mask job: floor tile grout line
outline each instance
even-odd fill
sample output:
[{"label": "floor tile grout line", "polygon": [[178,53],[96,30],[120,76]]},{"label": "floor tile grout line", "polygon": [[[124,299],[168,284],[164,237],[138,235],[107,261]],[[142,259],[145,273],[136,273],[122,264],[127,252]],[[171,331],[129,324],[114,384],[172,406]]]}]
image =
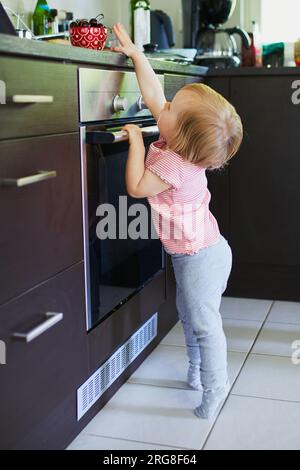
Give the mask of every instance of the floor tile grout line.
[{"label": "floor tile grout line", "polygon": [[299,401],[293,400],[281,399],[277,398],[265,397],[254,395],[243,395],[239,393],[230,392],[230,395],[233,396],[237,396],[243,398],[248,398],[259,399],[268,401],[272,401],[286,403],[300,404],[300,398]]},{"label": "floor tile grout line", "polygon": [[285,356],[286,355],[274,354],[270,354],[263,352],[265,353],[255,352],[251,352],[250,355],[253,356],[263,356],[277,358],[283,358],[291,360],[291,355]]},{"label": "floor tile grout line", "polygon": [[[142,444],[146,444],[151,445],[164,447],[164,444],[153,442],[140,441],[129,439],[118,437],[106,436],[89,432],[84,432],[86,433],[82,433],[86,436],[100,437],[102,438],[116,440],[120,440],[126,442],[132,442]],[[168,444],[167,447],[171,447],[172,449],[187,450],[194,450],[192,449],[187,447],[183,447],[171,445]]]},{"label": "floor tile grout line", "polygon": [[233,320],[239,322],[254,322],[261,323],[265,320],[261,319],[257,319],[241,318],[227,317],[226,315],[225,317],[221,315],[222,320]]},{"label": "floor tile grout line", "polygon": [[201,450],[205,450],[204,449],[217,422],[220,414],[231,394],[231,390],[232,390],[239,377],[248,358],[261,331],[262,330],[270,312],[275,302],[274,300],[273,300],[268,311],[266,316],[252,343],[248,352],[247,353],[235,379],[232,384],[229,392],[226,398],[220,408],[216,417],[215,421],[214,421],[202,446]]},{"label": "floor tile grout line", "polygon": [[296,323],[298,322],[286,322],[274,321],[268,320],[264,323],[269,324],[273,324],[288,325],[299,326],[300,328],[300,322]]},{"label": "floor tile grout line", "polygon": [[191,391],[196,391],[194,392],[198,391],[191,388],[186,388],[176,387],[165,385],[152,384],[148,383],[143,383],[131,382],[127,381],[126,383],[133,385],[150,386],[150,387],[165,388],[174,390]]},{"label": "floor tile grout line", "polygon": [[[235,353],[246,354],[248,353],[248,349],[246,350],[229,349],[227,349],[227,352]],[[185,349],[185,347],[183,344],[182,346],[180,345],[168,344],[164,346],[179,348],[184,349]]]},{"label": "floor tile grout line", "polygon": [[[191,388],[187,388],[169,385],[159,384],[148,383],[142,382],[137,382],[133,381],[129,378],[126,383],[133,385],[141,385],[154,387],[163,388],[168,388],[176,390],[178,390],[195,391]],[[247,359],[254,356],[265,357],[270,358],[270,357],[274,358],[278,358],[290,360],[290,356],[275,355],[263,353],[252,352],[248,354],[247,351],[236,351],[228,350],[227,352],[239,354],[244,355]],[[243,361],[242,366],[243,368],[244,362],[244,361]],[[139,379],[142,380],[144,379]]]}]

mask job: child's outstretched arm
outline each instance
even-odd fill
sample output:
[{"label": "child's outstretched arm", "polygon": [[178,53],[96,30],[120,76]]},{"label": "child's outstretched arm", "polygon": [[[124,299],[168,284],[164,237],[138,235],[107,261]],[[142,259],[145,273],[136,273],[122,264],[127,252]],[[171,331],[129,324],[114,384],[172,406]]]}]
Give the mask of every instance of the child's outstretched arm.
[{"label": "child's outstretched arm", "polygon": [[134,64],[137,77],[141,92],[145,103],[156,120],[158,120],[159,115],[166,101],[163,89],[148,60],[142,52],[134,45],[122,24],[118,23],[113,26],[113,30],[121,45],[119,46],[112,47],[112,50],[122,53],[131,58]]}]

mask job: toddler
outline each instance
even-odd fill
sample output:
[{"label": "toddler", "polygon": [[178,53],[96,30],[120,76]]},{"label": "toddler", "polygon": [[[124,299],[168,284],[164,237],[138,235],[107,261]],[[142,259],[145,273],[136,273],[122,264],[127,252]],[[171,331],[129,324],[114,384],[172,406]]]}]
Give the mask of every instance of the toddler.
[{"label": "toddler", "polygon": [[136,125],[128,125],[123,128],[129,133],[129,152],[125,175],[127,191],[133,197],[140,198],[147,197],[152,209],[154,225],[166,251],[170,254],[176,280],[176,305],[184,332],[189,362],[187,381],[189,386],[202,392],[201,404],[194,411],[196,416],[206,419],[213,418],[229,391],[226,340],[219,311],[222,295],[226,288],[232,265],[231,249],[226,239],[220,234],[217,222],[209,209],[210,196],[205,171],[224,167],[239,149],[243,135],[241,120],[234,108],[225,98],[204,84],[194,84],[186,86],[179,91],[171,102],[166,102],[163,89],[147,59],[134,45],[122,25],[118,23],[112,28],[121,45],[112,49],[121,52],[132,59],[144,100],[157,122],[161,138],[152,144],[145,162],[145,150],[141,130]]}]

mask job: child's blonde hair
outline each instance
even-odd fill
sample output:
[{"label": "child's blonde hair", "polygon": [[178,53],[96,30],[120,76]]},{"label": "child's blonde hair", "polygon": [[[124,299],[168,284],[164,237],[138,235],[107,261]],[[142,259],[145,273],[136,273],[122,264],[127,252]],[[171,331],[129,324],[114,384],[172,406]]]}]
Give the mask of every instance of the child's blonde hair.
[{"label": "child's blonde hair", "polygon": [[184,87],[179,91],[187,91],[195,93],[195,100],[194,104],[189,101],[187,109],[185,109],[179,114],[176,132],[169,144],[171,149],[189,161],[208,169],[219,169],[225,166],[230,159],[235,155],[241,144],[243,137],[243,128],[241,120],[234,107],[221,95],[208,86],[203,84],[192,84]]}]

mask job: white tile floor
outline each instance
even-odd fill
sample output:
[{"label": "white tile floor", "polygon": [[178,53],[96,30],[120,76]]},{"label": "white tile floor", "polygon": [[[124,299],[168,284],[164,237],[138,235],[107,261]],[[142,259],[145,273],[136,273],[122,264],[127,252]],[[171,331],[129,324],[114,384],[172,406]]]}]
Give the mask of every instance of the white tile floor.
[{"label": "white tile floor", "polygon": [[229,376],[233,385],[229,396],[215,420],[207,421],[195,417],[192,411],[199,401],[199,392],[190,390],[185,382],[187,362],[181,325],[177,324],[111,400],[72,443],[67,449],[125,450],[204,449],[300,449],[300,365],[292,362],[293,352],[296,359],[300,357],[300,303],[250,299],[242,299],[223,297],[221,309],[228,345]]}]

